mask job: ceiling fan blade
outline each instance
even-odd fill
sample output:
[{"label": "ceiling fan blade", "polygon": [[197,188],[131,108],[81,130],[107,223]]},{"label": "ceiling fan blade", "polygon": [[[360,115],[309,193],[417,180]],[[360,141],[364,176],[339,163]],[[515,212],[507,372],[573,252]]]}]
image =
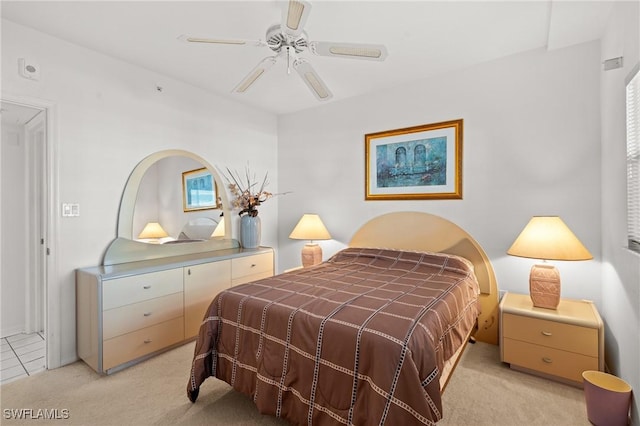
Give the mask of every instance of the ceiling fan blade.
[{"label": "ceiling fan blade", "polygon": [[320,100],[329,100],[333,95],[313,68],[309,63],[301,59],[297,59],[294,63],[294,68],[298,73],[302,79],[319,101]]},{"label": "ceiling fan blade", "polygon": [[235,88],[234,86],[233,92],[242,93],[246,92],[258,79],[276,63],[277,57],[267,57],[262,60],[252,71],[248,73],[246,77],[241,80]]},{"label": "ceiling fan blade", "polygon": [[296,37],[302,34],[306,21],[311,10],[311,5],[308,1],[302,0],[289,0],[288,5],[283,9],[282,22],[281,27],[283,32],[291,36]]},{"label": "ceiling fan blade", "polygon": [[220,44],[233,45],[260,45],[265,43],[255,40],[231,39],[211,38],[199,37],[187,35],[182,35],[178,37],[178,40],[188,43]]},{"label": "ceiling fan blade", "polygon": [[382,61],[387,57],[387,51],[385,45],[371,44],[347,43],[319,42],[314,41],[310,43],[310,49],[315,55],[369,60]]}]

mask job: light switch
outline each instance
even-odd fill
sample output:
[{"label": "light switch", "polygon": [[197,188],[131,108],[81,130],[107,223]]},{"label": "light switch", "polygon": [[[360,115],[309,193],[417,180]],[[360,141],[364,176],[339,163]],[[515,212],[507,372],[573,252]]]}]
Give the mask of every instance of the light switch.
[{"label": "light switch", "polygon": [[62,206],[62,216],[65,217],[76,217],[80,215],[79,210],[79,204],[75,203],[63,203]]}]

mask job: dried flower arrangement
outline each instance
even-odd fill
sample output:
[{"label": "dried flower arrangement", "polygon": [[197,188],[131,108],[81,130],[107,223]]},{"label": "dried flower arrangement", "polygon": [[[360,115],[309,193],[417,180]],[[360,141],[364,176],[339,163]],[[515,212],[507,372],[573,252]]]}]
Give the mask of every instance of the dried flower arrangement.
[{"label": "dried flower arrangement", "polygon": [[258,181],[255,175],[252,176],[247,166],[243,178],[238,172],[234,172],[227,168],[228,175],[224,175],[228,182],[228,187],[233,197],[231,202],[234,209],[240,209],[239,214],[241,216],[246,213],[248,215],[254,217],[258,215],[257,207],[275,195],[265,190],[268,183],[268,174],[266,172],[261,184],[258,187]]}]

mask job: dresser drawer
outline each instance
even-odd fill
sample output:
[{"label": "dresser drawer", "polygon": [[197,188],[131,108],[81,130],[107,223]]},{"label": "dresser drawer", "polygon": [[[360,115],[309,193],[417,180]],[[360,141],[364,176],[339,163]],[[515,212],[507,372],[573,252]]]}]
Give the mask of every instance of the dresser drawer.
[{"label": "dresser drawer", "polygon": [[183,316],[183,292],[173,294],[152,299],[107,310],[103,312],[103,340],[107,340],[117,336]]},{"label": "dresser drawer", "polygon": [[[239,280],[246,277],[260,275],[260,278],[273,275],[273,252],[260,254],[232,259],[232,281]],[[250,280],[245,280],[244,282],[252,281]]]},{"label": "dresser drawer", "polygon": [[502,331],[505,341],[507,338],[530,343],[534,345],[538,345],[576,353],[591,357],[598,358],[598,330],[594,328],[585,327],[524,316],[504,313],[502,325],[503,329]]},{"label": "dresser drawer", "polygon": [[512,339],[504,338],[502,343],[503,345],[503,361],[518,366],[555,376],[562,377],[569,380],[580,383],[582,382],[582,372],[588,370],[598,370],[598,358],[587,356],[581,354],[569,352]]},{"label": "dresser drawer", "polygon": [[238,278],[232,280],[231,285],[232,287],[238,285],[246,283],[273,276],[273,272],[271,271],[265,271],[267,272],[257,273],[259,274],[248,275]]},{"label": "dresser drawer", "polygon": [[176,343],[181,342],[184,338],[184,326],[183,317],[179,317],[168,321],[126,334],[104,341],[103,346],[103,371],[159,350]]},{"label": "dresser drawer", "polygon": [[103,285],[103,310],[106,310],[178,292],[182,292],[183,288],[183,268],[178,268],[157,272],[137,275],[105,281]]}]

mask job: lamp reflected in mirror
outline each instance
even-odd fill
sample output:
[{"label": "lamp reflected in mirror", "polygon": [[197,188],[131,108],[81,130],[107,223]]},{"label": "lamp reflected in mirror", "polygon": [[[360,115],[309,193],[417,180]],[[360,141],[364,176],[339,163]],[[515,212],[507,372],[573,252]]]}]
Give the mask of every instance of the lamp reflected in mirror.
[{"label": "lamp reflected in mirror", "polygon": [[161,239],[169,236],[166,232],[158,222],[148,222],[137,238],[146,242],[158,244],[161,243]]},{"label": "lamp reflected in mirror", "polygon": [[212,234],[211,233],[211,238],[222,237],[226,236],[225,235],[225,220],[224,216],[221,215],[220,221],[219,221]]}]

